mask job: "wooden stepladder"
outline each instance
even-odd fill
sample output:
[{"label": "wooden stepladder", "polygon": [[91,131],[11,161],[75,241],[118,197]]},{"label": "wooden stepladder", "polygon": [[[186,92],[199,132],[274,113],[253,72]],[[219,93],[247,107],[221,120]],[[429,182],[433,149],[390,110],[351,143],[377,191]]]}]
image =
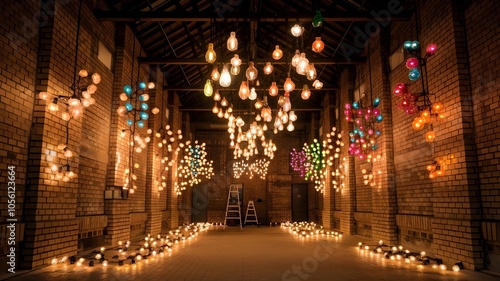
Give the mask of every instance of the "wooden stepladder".
[{"label": "wooden stepladder", "polygon": [[246,225],[247,222],[255,222],[258,226],[258,220],[256,212],[255,207],[253,200],[249,200],[246,212],[245,220],[244,224]]},{"label": "wooden stepladder", "polygon": [[225,218],[223,230],[227,225],[227,220],[236,219],[234,220],[239,220],[240,231],[241,229],[242,231],[241,210],[241,209],[239,197],[238,186],[234,185],[231,185],[229,191],[227,203],[226,213]]}]

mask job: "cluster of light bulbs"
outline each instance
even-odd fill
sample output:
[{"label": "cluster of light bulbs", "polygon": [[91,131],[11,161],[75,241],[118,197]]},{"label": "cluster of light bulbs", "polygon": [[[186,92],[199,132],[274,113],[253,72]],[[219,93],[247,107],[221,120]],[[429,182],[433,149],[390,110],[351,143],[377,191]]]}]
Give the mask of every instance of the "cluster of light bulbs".
[{"label": "cluster of light bulbs", "polygon": [[323,194],[325,186],[325,180],[327,173],[327,167],[331,167],[335,168],[335,172],[332,172],[332,175],[336,176],[332,182],[335,186],[343,186],[343,172],[344,166],[340,167],[343,164],[339,162],[341,149],[344,145],[342,138],[342,133],[338,132],[336,127],[332,127],[331,132],[327,133],[325,138],[321,143],[315,138],[311,144],[304,143],[301,153],[294,149],[291,153],[291,160],[290,164],[294,170],[299,172],[307,180],[312,180],[315,185],[315,189]]},{"label": "cluster of light bulbs", "polygon": [[251,180],[256,174],[260,179],[265,180],[270,162],[268,159],[260,158],[250,162],[245,160],[237,161],[233,162],[233,178],[238,179],[244,174],[248,176]]},{"label": "cluster of light bulbs", "polygon": [[437,178],[435,177],[440,177],[445,175],[444,162],[445,161],[439,161],[437,160],[432,163],[428,165],[427,166],[426,168],[429,173],[429,178],[432,179]]},{"label": "cluster of light bulbs", "polygon": [[95,103],[95,99],[91,96],[98,90],[96,85],[100,83],[101,79],[100,75],[97,73],[92,74],[89,79],[89,73],[85,70],[80,70],[78,74],[78,79],[75,84],[71,86],[73,92],[73,96],[53,95],[47,92],[39,92],[39,98],[46,101],[51,101],[48,105],[48,109],[54,112],[60,110],[58,102],[61,101],[67,105],[66,110],[62,112],[61,117],[63,120],[68,121],[73,118],[77,118],[83,115],[84,109]]},{"label": "cluster of light bulbs", "polygon": [[285,222],[280,224],[283,229],[288,229],[289,232],[296,236],[303,238],[316,237],[320,236],[325,237],[330,237],[341,238],[343,233],[336,231],[325,231],[323,226],[318,226],[313,222]]},{"label": "cluster of light bulbs", "polygon": [[[441,270],[446,271],[448,267],[443,263],[442,259],[428,256],[425,251],[417,252],[413,252],[409,250],[404,250],[403,246],[392,246],[384,244],[384,240],[380,240],[378,245],[371,246],[359,241],[357,248],[360,253],[369,253],[369,255],[375,255],[378,257],[382,256],[387,259],[395,261],[403,261],[408,264],[413,262],[417,262],[419,267],[430,265],[433,261],[432,268]],[[464,268],[463,263],[459,261],[455,263],[452,267],[452,271],[457,272]]]},{"label": "cluster of light bulbs", "polygon": [[[244,133],[242,128],[245,124],[244,120],[239,116],[235,118],[232,114],[228,121],[228,130],[230,141],[230,146],[235,148],[233,154],[235,159],[243,157],[249,160],[250,157],[260,154],[257,145],[257,139],[260,139],[262,147],[264,148],[263,154],[271,159],[274,157],[274,151],[276,151],[276,145],[270,140],[266,140],[264,133],[267,129],[267,125],[264,123],[263,125],[259,124],[255,121],[250,124],[248,130]],[[256,118],[261,116],[256,114]]]},{"label": "cluster of light bulbs", "polygon": [[[120,266],[127,264],[133,265],[140,261],[150,259],[159,256],[163,256],[167,253],[171,254],[174,247],[178,244],[187,240],[191,240],[195,238],[201,233],[208,230],[212,224],[209,223],[195,223],[180,227],[175,230],[170,231],[165,235],[159,234],[155,237],[148,234],[144,237],[144,241],[140,242],[137,249],[131,249],[132,244],[130,240],[125,242],[119,240],[116,247],[109,249],[102,247],[92,253],[92,256],[86,258],[73,256],[69,258],[65,255],[62,259],[54,258],[50,261],[54,265],[60,263],[65,263],[68,261],[72,264],[76,265],[76,268],[80,268],[84,263],[88,261],[88,266],[93,268],[96,264],[101,264],[103,268],[107,267],[113,264]],[[109,258],[112,254],[116,254],[110,258]],[[130,262],[125,262],[130,259]]]},{"label": "cluster of light bulbs", "polygon": [[346,156],[345,158],[344,156],[341,161],[340,161],[335,169],[332,169],[331,175],[332,177],[332,185],[335,191],[338,192],[342,190],[345,186],[345,185],[344,181],[347,174],[347,169],[348,165]]},{"label": "cluster of light bulbs", "polygon": [[381,101],[380,98],[375,98],[371,107],[363,108],[360,102],[354,102],[352,104],[346,104],[345,107],[344,113],[348,122],[354,122],[355,125],[353,130],[349,134],[350,137],[349,154],[357,157],[360,159],[366,159],[370,161],[372,154],[378,147],[376,140],[382,133],[376,129],[376,123],[380,123],[383,119],[381,111],[377,108]]},{"label": "cluster of light bulbs", "polygon": [[[133,126],[136,124],[138,128],[144,128],[145,124],[144,122],[148,120],[149,116],[147,112],[149,110],[149,106],[147,103],[150,97],[147,91],[155,88],[155,84],[152,82],[147,83],[142,81],[138,83],[138,88],[134,91],[131,85],[125,85],[123,89],[125,91],[119,95],[120,100],[126,103],[118,107],[117,112],[120,117],[124,117],[127,113],[129,116],[126,122],[128,126]],[[158,107],[151,111],[153,114],[157,114],[159,111]]]},{"label": "cluster of light bulbs", "polygon": [[200,145],[196,140],[193,146],[188,140],[184,149],[184,155],[180,162],[176,172],[177,174],[178,184],[176,187],[181,191],[186,189],[186,187],[191,187],[200,183],[204,179],[210,179],[213,175],[213,166],[212,168],[213,161],[206,159],[207,154],[205,150],[207,144],[203,143]]}]

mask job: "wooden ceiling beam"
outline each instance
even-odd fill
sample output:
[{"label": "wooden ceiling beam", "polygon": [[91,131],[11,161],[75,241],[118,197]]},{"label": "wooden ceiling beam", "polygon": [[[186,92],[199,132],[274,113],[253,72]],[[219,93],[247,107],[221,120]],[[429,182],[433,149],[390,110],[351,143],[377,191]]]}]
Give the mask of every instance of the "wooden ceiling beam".
[{"label": "wooden ceiling beam", "polygon": [[[138,61],[142,64],[149,64],[172,65],[206,65],[207,63],[205,60],[197,58],[161,58],[145,57],[141,57]],[[319,65],[324,65],[347,64],[362,64],[366,62],[366,57],[357,57],[355,58],[313,58],[309,59],[310,62]],[[273,61],[272,64],[275,65],[285,65],[289,64],[289,61],[281,60],[283,61]],[[264,61],[260,61],[256,63],[264,65],[265,63]],[[247,64],[247,62],[242,62],[242,64]]]},{"label": "wooden ceiling beam", "polygon": [[[177,11],[173,12],[161,11],[147,11],[143,12],[121,11],[95,10],[94,14],[98,20],[102,21],[125,22],[136,22],[159,21],[167,22],[171,21],[180,22],[208,22],[212,21],[225,22],[247,22],[253,19],[248,15],[234,15],[231,17],[215,17],[213,13],[202,12],[198,13]],[[321,13],[325,22],[365,22],[374,21],[383,22],[388,19],[377,16],[377,13],[371,13],[362,11],[328,12],[326,11]],[[263,16],[258,18],[259,22],[310,22],[314,15],[310,13],[304,13],[292,16],[282,13],[281,15],[271,16]],[[411,11],[404,11],[395,15],[391,15],[390,21],[408,21],[411,15]]]}]

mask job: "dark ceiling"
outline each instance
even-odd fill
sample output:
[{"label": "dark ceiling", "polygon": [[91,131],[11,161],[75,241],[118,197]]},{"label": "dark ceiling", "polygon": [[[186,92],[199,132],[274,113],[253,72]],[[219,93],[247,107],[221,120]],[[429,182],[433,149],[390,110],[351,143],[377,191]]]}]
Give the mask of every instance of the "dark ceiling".
[{"label": "dark ceiling", "polygon": [[[241,79],[245,77],[246,63],[253,59],[259,72],[260,87],[256,87],[259,96],[267,95],[267,90],[272,81],[276,81],[278,86],[282,86],[289,72],[296,85],[296,90],[291,93],[292,108],[301,112],[298,121],[306,122],[311,118],[309,113],[320,110],[324,95],[335,95],[340,73],[345,66],[351,64],[363,63],[366,59],[355,53],[346,58],[340,45],[361,47],[355,44],[356,26],[363,30],[367,22],[375,21],[370,11],[377,11],[387,10],[388,1],[374,0],[324,0],[320,1],[302,0],[287,1],[241,0],[172,0],[106,0],[110,10],[95,10],[96,17],[102,21],[121,21],[128,22],[137,35],[147,55],[140,62],[150,64],[158,64],[166,75],[167,90],[178,92],[183,110],[189,112],[192,122],[215,122],[218,118],[211,112],[214,102],[212,98],[205,97],[202,91],[204,82],[208,79],[214,66],[206,63],[204,59],[208,43],[212,42],[217,53],[217,60],[215,64],[229,63],[234,54],[238,54],[244,63],[238,76],[232,78],[230,89],[219,87],[221,94],[234,104],[234,110],[252,110],[252,102],[248,100],[243,101],[237,96]],[[304,76],[298,75],[289,65],[296,49],[303,51],[311,62],[315,61],[318,77],[324,84],[323,90],[315,90]],[[239,46],[237,51],[229,52],[226,47],[226,42],[231,31],[235,31]],[[324,50],[320,53],[312,52],[311,45],[316,36],[320,36],[325,44]],[[311,23],[316,10],[320,10],[325,20],[321,27],[314,28]],[[291,35],[290,28],[296,23],[301,23],[305,30],[302,37],[296,38]],[[301,87],[306,83],[311,87],[312,94],[310,99],[305,101],[300,98]],[[279,63],[272,59],[271,53],[278,44],[285,54]],[[274,74],[264,75],[262,71],[263,64],[269,60],[274,66]],[[409,12],[405,11],[392,16],[392,20],[408,20]],[[269,103],[272,108],[276,108],[277,98],[269,96]]]}]

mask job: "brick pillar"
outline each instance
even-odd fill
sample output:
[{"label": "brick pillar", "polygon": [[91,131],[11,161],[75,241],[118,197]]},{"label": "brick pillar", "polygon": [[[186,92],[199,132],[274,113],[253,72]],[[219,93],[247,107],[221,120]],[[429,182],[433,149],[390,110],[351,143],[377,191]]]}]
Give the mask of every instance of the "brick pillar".
[{"label": "brick pillar", "polygon": [[[170,170],[167,182],[167,203],[166,207],[167,223],[167,228],[174,228],[178,227],[179,214],[178,205],[178,195],[176,194],[175,185],[174,185],[177,180],[176,169],[177,171],[177,161],[175,161]],[[179,109],[180,101],[176,93],[169,93],[168,98],[169,96],[168,102],[170,126],[174,132],[182,128],[182,115]],[[177,141],[173,146],[174,152],[177,147]],[[187,192],[188,190],[183,191]]]},{"label": "brick pillar", "polygon": [[372,38],[370,42],[371,55],[370,60],[373,85],[373,99],[378,97],[382,100],[378,107],[381,111],[384,118],[382,122],[378,123],[378,127],[382,134],[377,140],[379,147],[373,154],[374,156],[382,156],[376,161],[372,161],[372,170],[376,175],[374,180],[376,184],[372,191],[372,237],[375,241],[382,240],[392,244],[397,244],[397,233],[396,220],[397,206],[395,180],[392,115],[391,106],[391,91],[388,76],[387,77],[388,69],[389,40],[387,31],[381,31],[378,36]]},{"label": "brick pillar", "polygon": [[157,189],[161,183],[161,179],[160,175],[162,167],[161,162],[162,154],[162,149],[157,146],[161,139],[154,136],[154,132],[157,132],[160,128],[162,123],[160,118],[164,118],[164,111],[162,101],[163,83],[163,76],[157,65],[151,74],[150,81],[155,82],[156,86],[154,90],[150,90],[150,109],[157,107],[161,110],[158,114],[151,114],[148,123],[148,127],[154,130],[151,136],[151,140],[148,144],[147,153],[146,192],[146,202],[145,207],[147,215],[146,226],[146,232],[154,235],[161,232],[161,222],[162,218],[160,198],[162,192],[166,192],[166,190],[161,191]]},{"label": "brick pillar", "polygon": [[[442,81],[434,81],[437,85],[429,84],[440,89],[446,78],[448,90],[439,92],[438,98],[444,103],[447,116],[443,121],[437,123],[434,129],[438,135],[435,141],[435,153],[438,159],[445,161],[445,176],[433,179],[433,197],[434,217],[432,221],[433,237],[433,248],[438,256],[443,257],[445,262],[452,263],[461,260],[466,268],[476,270],[484,268],[480,232],[481,209],[477,159],[474,126],[474,101],[472,97],[471,82],[464,9],[462,1],[449,1],[445,6],[446,14],[452,15],[442,27],[450,34],[443,34],[447,38],[451,38],[446,48],[442,48],[443,55],[447,54],[453,62],[448,69],[442,69],[435,63],[428,66],[429,70],[434,67],[436,71],[447,71],[448,76],[440,77]],[[432,9],[428,6],[422,8],[426,11]]]},{"label": "brick pillar", "polygon": [[[124,137],[120,136],[122,130],[129,127],[125,123],[124,118],[119,117],[116,111],[121,104],[119,94],[123,92],[123,86],[130,83],[132,61],[131,56],[133,45],[133,34],[124,24],[118,23],[116,26],[115,57],[114,62],[115,78],[113,88],[113,93],[109,153],[109,157],[107,179],[107,189],[121,190],[124,183],[124,171],[128,168],[129,142],[128,134]],[[106,243],[115,245],[120,240],[128,240],[130,237],[130,204],[127,198],[121,199],[109,199],[105,201],[105,214],[108,215],[108,225],[106,229]]]},{"label": "brick pillar", "polygon": [[[81,131],[82,117],[70,123],[70,135],[69,144],[75,156],[71,158],[71,170],[75,172],[77,176],[66,183],[61,180],[56,179],[55,175],[48,168],[51,163],[58,165],[67,163],[63,154],[56,146],[66,140],[66,121],[62,121],[60,112],[49,112],[46,106],[46,102],[36,98],[29,146],[31,148],[28,157],[28,171],[26,191],[26,202],[24,210],[24,220],[26,224],[24,245],[24,249],[21,257],[21,267],[34,268],[50,264],[52,259],[77,254],[78,226],[75,216],[77,201],[76,197],[78,185],[79,146],[78,141]],[[73,77],[61,72],[60,65],[55,66],[59,60],[56,55],[63,52],[64,45],[57,44],[65,33],[74,34],[76,27],[76,20],[60,16],[54,17],[54,10],[50,11],[45,10],[47,20],[45,25],[39,29],[43,36],[39,41],[38,64],[35,88],[36,92],[46,91],[52,94],[60,94],[69,95],[68,88],[72,83]],[[61,9],[61,5],[56,4],[56,10]],[[72,69],[69,65],[64,67]]]},{"label": "brick pillar", "polygon": [[353,67],[347,67],[342,73],[340,79],[340,88],[338,92],[339,98],[339,119],[340,129],[343,135],[342,138],[345,145],[340,156],[341,160],[345,158],[346,160],[345,165],[347,166],[345,170],[344,188],[340,192],[341,207],[340,218],[340,230],[345,233],[352,235],[356,234],[356,229],[354,217],[354,214],[356,206],[355,200],[356,192],[356,183],[354,165],[354,158],[348,155],[349,133],[353,128],[353,124],[346,121],[343,113],[345,103],[351,103],[353,97],[353,93],[355,77],[355,72]]},{"label": "brick pillar", "polygon": [[[331,229],[334,225],[334,221],[333,217],[334,213],[335,197],[335,190],[333,190],[331,182],[331,173],[332,167],[328,166],[327,165],[326,170],[325,185],[323,195],[322,225],[327,229]],[[333,99],[336,96],[332,93],[329,93],[324,96],[323,107],[323,112],[321,127],[322,125],[322,136],[320,136],[320,139],[326,139],[326,134],[330,133],[332,127],[335,123],[334,117],[335,111],[335,103]]]}]

